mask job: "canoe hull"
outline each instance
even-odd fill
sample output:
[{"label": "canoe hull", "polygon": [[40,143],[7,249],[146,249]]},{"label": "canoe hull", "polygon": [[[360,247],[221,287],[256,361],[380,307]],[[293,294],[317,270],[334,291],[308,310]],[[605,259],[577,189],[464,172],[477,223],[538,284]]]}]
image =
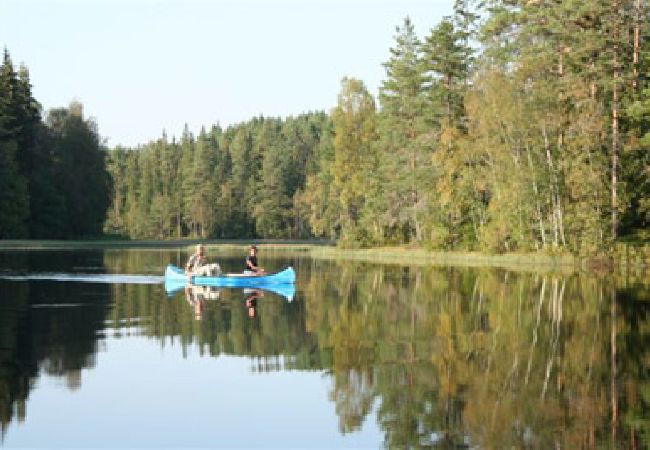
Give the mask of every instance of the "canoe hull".
[{"label": "canoe hull", "polygon": [[[295,273],[291,267],[289,267],[279,272],[260,276],[218,276],[214,277],[198,276],[192,276],[192,284],[199,286],[257,288],[262,288],[266,286],[273,286],[281,284],[291,284],[295,283]],[[165,282],[181,282],[186,285],[188,278],[182,269],[170,264],[166,267],[165,278]]]}]

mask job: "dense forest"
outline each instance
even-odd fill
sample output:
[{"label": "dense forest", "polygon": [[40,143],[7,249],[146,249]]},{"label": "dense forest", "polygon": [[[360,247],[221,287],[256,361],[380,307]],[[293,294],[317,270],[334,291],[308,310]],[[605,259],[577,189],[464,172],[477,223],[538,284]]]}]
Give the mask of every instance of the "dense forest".
[{"label": "dense forest", "polygon": [[[104,232],[136,238],[300,238],[325,237],[347,247],[409,244],[431,248],[497,252],[543,250],[589,253],[605,249],[618,238],[647,238],[644,232],[650,224],[650,45],[647,1],[455,0],[453,12],[422,37],[408,18],[398,27],[384,67],[386,75],[376,99],[361,80],[344,77],[336,106],[329,113],[315,112],[288,118],[257,117],[225,129],[216,124],[194,135],[186,128],[180,139],[165,136],[136,148],[109,149],[106,166],[112,180],[107,216],[103,216],[105,176],[84,176],[84,194],[55,180],[59,175],[80,173],[65,161],[101,172],[103,168],[69,157],[63,123],[73,122],[84,129],[94,162],[103,152],[93,123],[63,109],[41,124],[37,107],[17,107],[25,96],[15,96],[14,106],[0,106],[0,111],[17,109],[30,126],[3,131],[3,170],[11,175],[2,179],[12,193],[2,210],[0,236],[75,236],[97,232],[98,216],[106,217]],[[17,76],[5,60],[0,98],[12,89],[28,90],[29,81],[23,68]],[[31,160],[45,158],[54,163],[44,178],[37,176]],[[74,207],[89,212],[87,223],[65,223]],[[87,183],[98,181],[92,199],[85,195]],[[76,205],[83,199],[90,207]]]},{"label": "dense forest", "polygon": [[165,136],[138,149],[115,148],[109,154],[108,169],[113,179],[113,203],[108,212],[107,231],[138,238],[201,237],[229,238],[258,236],[282,238],[311,236],[311,231],[296,212],[295,202],[299,191],[304,187],[307,174],[316,173],[318,168],[313,166],[321,159],[319,153],[328,151],[332,133],[330,120],[325,113],[314,113],[286,119],[256,118],[247,123],[230,127],[224,131],[219,125],[202,131],[195,138],[187,129],[178,142]]},{"label": "dense forest", "polygon": [[187,131],[179,142],[163,138],[134,150],[116,149],[111,152],[109,169],[115,182],[107,229],[136,237],[328,237],[347,247],[410,243],[434,248],[500,251],[550,249],[590,252],[604,248],[613,240],[647,227],[650,220],[649,134],[650,94],[647,79],[649,55],[647,1],[587,2],[510,1],[497,0],[484,2],[456,1],[453,15],[444,19],[422,39],[408,18],[398,27],[378,99],[374,99],[360,79],[343,78],[337,104],[328,115],[315,113],[285,120],[260,118],[222,130],[218,125],[195,138]]},{"label": "dense forest", "polygon": [[101,233],[105,218],[105,211],[109,204],[110,177],[106,169],[106,152],[101,143],[96,124],[91,120],[84,119],[82,104],[72,102],[68,108],[51,109],[43,121],[41,105],[33,98],[28,70],[22,64],[17,71],[6,48],[0,71],[0,238],[70,238],[97,235]]}]

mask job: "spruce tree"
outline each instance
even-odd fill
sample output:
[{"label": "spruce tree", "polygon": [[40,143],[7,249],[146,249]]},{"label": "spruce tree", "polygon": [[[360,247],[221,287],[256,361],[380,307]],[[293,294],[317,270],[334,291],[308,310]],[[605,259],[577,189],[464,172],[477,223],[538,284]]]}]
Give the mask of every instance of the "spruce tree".
[{"label": "spruce tree", "polygon": [[19,89],[19,81],[8,52],[5,48],[2,66],[0,66],[0,185],[0,238],[26,237],[28,232],[29,202],[29,196],[27,179],[21,174],[18,154],[20,150],[19,144],[21,139],[21,124],[16,100]]},{"label": "spruce tree", "polygon": [[397,28],[394,47],[390,49],[391,57],[384,65],[388,78],[382,83],[379,96],[381,111],[379,122],[380,170],[381,183],[384,194],[376,203],[383,217],[384,233],[390,240],[398,242],[423,240],[422,215],[431,178],[431,155],[432,141],[424,112],[426,103],[424,91],[425,77],[420,59],[421,45],[410,19],[406,18],[402,26]]}]

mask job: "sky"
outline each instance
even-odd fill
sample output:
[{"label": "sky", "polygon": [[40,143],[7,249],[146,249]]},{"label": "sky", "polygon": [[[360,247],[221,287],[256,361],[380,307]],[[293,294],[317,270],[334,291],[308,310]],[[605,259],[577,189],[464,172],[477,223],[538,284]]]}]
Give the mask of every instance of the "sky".
[{"label": "sky", "polygon": [[194,132],[217,123],[226,126],[244,121],[258,115],[284,117],[317,110],[329,111],[335,104],[343,76],[361,78],[375,96],[385,75],[382,65],[389,57],[389,49],[394,43],[395,28],[407,16],[411,17],[418,35],[424,38],[443,16],[452,14],[453,0],[85,0],[0,0],[0,45],[8,49],[15,65],[23,63],[29,68],[34,97],[47,109],[68,105],[73,99],[84,104],[84,113],[97,121],[100,133],[109,146],[142,144],[161,136],[164,129],[169,136],[179,136],[185,124]]}]

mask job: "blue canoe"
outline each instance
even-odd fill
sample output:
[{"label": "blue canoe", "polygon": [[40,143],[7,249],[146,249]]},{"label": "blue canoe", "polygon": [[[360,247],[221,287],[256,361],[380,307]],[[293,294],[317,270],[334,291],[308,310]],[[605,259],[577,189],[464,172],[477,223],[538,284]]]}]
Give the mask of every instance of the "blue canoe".
[{"label": "blue canoe", "polygon": [[[213,277],[199,276],[192,276],[192,284],[199,286],[238,288],[252,288],[261,289],[277,293],[291,301],[295,292],[295,272],[290,266],[282,271],[266,275],[259,276],[231,275],[225,275]],[[167,266],[165,274],[165,288],[168,293],[172,293],[186,286],[188,282],[188,277],[182,269],[170,264]]]}]

